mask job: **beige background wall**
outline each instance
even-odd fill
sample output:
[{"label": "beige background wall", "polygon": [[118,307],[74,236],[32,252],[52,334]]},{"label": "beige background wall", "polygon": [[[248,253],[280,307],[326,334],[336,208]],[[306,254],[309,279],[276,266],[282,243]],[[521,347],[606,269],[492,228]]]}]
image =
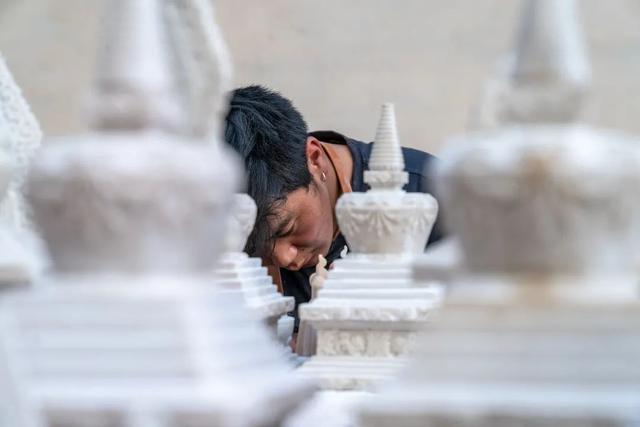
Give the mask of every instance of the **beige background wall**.
[{"label": "beige background wall", "polygon": [[[465,130],[469,111],[484,81],[501,52],[509,47],[517,15],[518,0],[216,0],[217,12],[234,60],[236,85],[260,83],[278,90],[292,99],[303,113],[312,129],[334,129],[361,139],[373,138],[379,105],[388,100],[396,103],[402,143],[436,152],[445,136]],[[94,62],[101,11],[108,0],[0,0],[0,48],[48,134],[55,136],[83,129],[82,105]],[[594,68],[594,89],[585,118],[593,123],[640,133],[640,2],[636,0],[580,0]]]}]

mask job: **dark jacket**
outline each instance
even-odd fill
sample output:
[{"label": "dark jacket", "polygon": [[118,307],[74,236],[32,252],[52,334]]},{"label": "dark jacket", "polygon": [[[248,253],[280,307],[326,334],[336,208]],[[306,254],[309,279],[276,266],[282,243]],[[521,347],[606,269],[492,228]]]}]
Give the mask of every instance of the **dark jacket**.
[{"label": "dark jacket", "polygon": [[[323,142],[343,145],[347,145],[353,157],[353,170],[351,183],[352,191],[357,192],[364,192],[368,190],[368,185],[363,182],[363,173],[367,169],[372,147],[372,143],[364,143],[344,136],[332,131],[317,131],[309,134]],[[431,171],[435,157],[427,153],[414,149],[402,147],[405,164],[405,169],[409,175],[409,181],[404,188],[408,192],[433,193],[433,188],[428,176]],[[297,308],[299,304],[310,301],[311,295],[311,289],[308,277],[315,272],[315,266],[295,271],[280,268],[284,295],[294,297],[296,305],[295,312],[290,314],[295,315],[297,324]],[[326,258],[329,265],[336,259],[340,257],[340,253],[347,244],[343,236],[339,234],[333,242]],[[438,218],[430,235],[427,246],[443,237],[441,223]]]}]

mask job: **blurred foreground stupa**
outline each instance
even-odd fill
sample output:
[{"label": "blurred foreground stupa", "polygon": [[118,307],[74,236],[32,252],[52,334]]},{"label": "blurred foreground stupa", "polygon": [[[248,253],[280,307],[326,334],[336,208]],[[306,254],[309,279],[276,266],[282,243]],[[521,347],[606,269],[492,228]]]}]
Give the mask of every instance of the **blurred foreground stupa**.
[{"label": "blurred foreground stupa", "polygon": [[225,251],[218,261],[214,272],[216,285],[227,292],[241,292],[244,296],[248,307],[253,310],[269,329],[275,339],[280,341],[288,349],[288,341],[293,331],[293,318],[286,314],[294,309],[294,297],[286,297],[280,294],[267,271],[260,258],[250,257],[243,251],[246,241],[254,226],[257,210],[256,204],[248,194],[242,193],[234,194],[233,205],[228,223],[225,244]]},{"label": "blurred foreground stupa", "polygon": [[[215,49],[189,51],[185,36],[216,25],[207,1],[118,0],[110,3],[105,44],[92,110],[92,130],[89,134],[48,141],[30,173],[28,197],[56,268],[37,288],[6,293],[0,303],[0,394],[8,404],[2,415],[7,425],[25,427],[76,427],[99,426],[146,427],[279,426],[288,412],[312,392],[308,383],[290,377],[290,369],[264,326],[246,309],[243,294],[222,292],[211,283],[211,273],[222,246],[228,208],[238,181],[240,164],[218,144],[217,126],[194,126],[220,120],[227,65],[221,65],[208,86],[217,89],[200,93],[204,99],[194,100],[175,90],[178,78],[189,80],[192,71],[178,69],[176,58],[197,57],[192,63],[210,65],[227,59]],[[200,36],[219,48],[222,40],[209,40],[217,34],[208,30]],[[207,107],[199,116],[194,105],[215,106],[214,115]]]},{"label": "blurred foreground stupa", "polygon": [[[640,358],[640,305],[636,265],[640,226],[640,142],[635,138],[570,123],[580,105],[566,111],[566,124],[537,114],[546,109],[564,111],[566,99],[561,87],[549,97],[532,98],[531,115],[510,125],[453,139],[441,155],[438,176],[441,198],[449,224],[461,247],[464,261],[450,272],[446,302],[437,319],[428,328],[410,365],[397,381],[362,406],[361,427],[443,425],[488,426],[629,426],[638,424],[640,413],[640,371],[632,361]],[[515,56],[519,59],[516,68],[537,70],[542,75],[556,75],[559,81],[573,81],[572,68],[557,68],[551,58],[566,48],[567,39],[547,39],[544,32],[553,27],[573,41],[575,1],[527,1],[522,25],[525,36]],[[572,50],[565,52],[568,58],[579,57],[582,53]],[[542,46],[530,43],[527,38],[548,41]],[[506,99],[502,111],[508,111],[513,105]]]}]

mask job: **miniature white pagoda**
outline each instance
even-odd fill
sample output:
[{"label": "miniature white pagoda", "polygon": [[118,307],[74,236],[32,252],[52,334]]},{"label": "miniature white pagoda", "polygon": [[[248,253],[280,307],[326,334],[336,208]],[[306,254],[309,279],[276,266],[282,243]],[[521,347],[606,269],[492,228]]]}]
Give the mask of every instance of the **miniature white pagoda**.
[{"label": "miniature white pagoda", "polygon": [[0,120],[2,128],[2,136],[0,140],[0,148],[11,164],[11,177],[6,191],[0,200],[0,226],[5,247],[0,253],[0,289],[5,285],[23,285],[37,280],[46,263],[42,243],[34,231],[23,196],[23,186],[31,159],[40,146],[42,135],[39,125],[3,59],[0,54]]},{"label": "miniature white pagoda", "polygon": [[[464,260],[450,275],[447,299],[436,320],[426,329],[414,359],[397,381],[362,406],[361,427],[454,425],[477,426],[631,426],[640,420],[640,371],[634,361],[640,358],[640,306],[636,260],[639,248],[640,216],[640,140],[617,133],[595,130],[582,125],[545,123],[535,120],[549,100],[545,95],[531,110],[533,114],[519,125],[476,133],[452,141],[442,154],[438,170],[442,203],[452,230],[458,237]],[[538,29],[526,37],[541,38],[551,24],[573,26],[565,7],[573,1],[528,1],[523,26]],[[525,38],[518,53],[520,60],[546,71],[545,52],[530,51],[532,44]],[[579,112],[567,110],[567,122]],[[572,76],[567,68],[566,80]]]},{"label": "miniature white pagoda", "polygon": [[[32,289],[5,293],[0,300],[0,394],[5,405],[0,417],[9,426],[40,427],[120,426],[124,427],[279,426],[288,412],[311,393],[310,384],[295,378],[265,327],[246,308],[243,294],[224,292],[211,284],[211,273],[222,247],[228,207],[238,182],[240,164],[218,144],[216,133],[197,131],[184,123],[204,123],[202,116],[185,121],[180,99],[172,95],[174,72],[162,22],[167,1],[140,0],[109,3],[112,13],[105,40],[115,43],[107,48],[93,110],[91,134],[48,141],[30,172],[28,197],[54,263],[55,272]],[[205,7],[208,3],[195,0],[174,3],[184,9]],[[223,106],[212,91],[212,105]],[[221,120],[221,109],[207,120]]]},{"label": "miniature white pagoda", "polygon": [[222,256],[218,259],[214,273],[216,286],[228,292],[241,292],[244,296],[248,307],[256,312],[258,316],[272,332],[273,336],[281,341],[285,346],[293,331],[293,318],[286,315],[294,309],[294,297],[285,297],[279,293],[276,286],[260,258],[250,257],[243,251],[246,241],[254,225],[257,209],[256,204],[248,194],[239,193],[234,195],[233,207],[230,216],[225,243],[225,250]]},{"label": "miniature white pagoda", "polygon": [[[340,197],[335,211],[341,229],[352,251],[346,257],[335,262],[316,298],[311,303],[300,306],[301,330],[298,341],[313,357],[298,370],[298,374],[318,379],[324,388],[343,390],[372,388],[378,380],[389,378],[402,363],[402,358],[410,351],[418,331],[431,317],[441,298],[441,289],[431,286],[415,287],[411,277],[411,264],[414,257],[423,251],[436,218],[438,206],[436,200],[428,194],[406,192],[401,189],[408,180],[408,175],[404,170],[404,160],[397,136],[393,104],[384,104],[365,180],[372,188],[366,193],[347,193]],[[315,343],[313,334],[318,334]]]}]

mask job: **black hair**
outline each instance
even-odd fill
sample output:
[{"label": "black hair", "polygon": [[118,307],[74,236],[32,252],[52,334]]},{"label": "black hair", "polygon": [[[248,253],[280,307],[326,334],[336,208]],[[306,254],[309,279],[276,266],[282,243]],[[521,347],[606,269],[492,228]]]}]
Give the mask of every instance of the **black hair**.
[{"label": "black hair", "polygon": [[261,86],[249,86],[233,90],[231,98],[229,111],[226,118],[225,131],[225,139],[244,159],[247,178],[247,191],[257,204],[257,216],[255,226],[246,244],[245,251],[253,256],[265,256],[271,252],[275,231],[270,228],[269,220],[274,214],[274,210],[285,202],[287,194],[299,188],[309,188],[312,178],[307,165],[306,152],[307,126],[302,116],[295,108],[290,101],[278,93]]}]

